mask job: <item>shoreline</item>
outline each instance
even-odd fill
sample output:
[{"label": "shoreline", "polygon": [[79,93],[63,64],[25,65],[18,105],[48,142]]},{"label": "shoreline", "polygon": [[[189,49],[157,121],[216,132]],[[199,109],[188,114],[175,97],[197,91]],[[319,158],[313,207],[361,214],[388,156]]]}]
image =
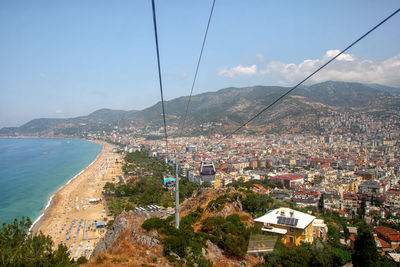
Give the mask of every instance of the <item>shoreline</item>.
[{"label": "shoreline", "polygon": [[[90,141],[87,139],[85,139],[77,137],[65,136],[61,137],[49,136],[8,136],[0,135],[0,139],[16,139],[20,138],[21,139],[70,139],[79,140],[83,140]],[[104,141],[102,140],[95,140],[98,141]]]},{"label": "shoreline", "polygon": [[32,224],[28,231],[33,235],[37,235],[38,233],[38,231],[46,216],[48,211],[55,203],[54,199],[55,195],[55,193],[53,193],[50,198],[44,210],[43,211],[36,219]]},{"label": "shoreline", "polygon": [[79,173],[73,177],[57,190],[52,197],[50,196],[48,206],[37,219],[32,227],[31,232],[36,234],[40,232],[51,237],[55,246],[61,243],[67,246],[71,258],[78,259],[80,256],[89,257],[100,238],[104,236],[105,232],[104,226],[111,217],[109,218],[104,206],[102,192],[105,183],[118,181],[118,176],[122,176],[122,159],[120,154],[111,152],[115,145],[99,140],[86,140],[100,144],[103,148],[94,161]]},{"label": "shoreline", "polygon": [[[99,159],[99,156],[103,153],[104,149],[104,145],[102,143],[84,139],[80,139],[78,140],[83,140],[95,143],[102,145],[102,149],[98,154],[94,160],[87,166],[77,174],[71,178],[64,184],[62,185],[50,195],[50,196],[45,207],[40,213],[34,221],[33,221],[31,226],[28,231],[29,231],[34,235],[38,234],[38,231],[46,216],[49,212],[52,207],[56,204],[55,197],[59,191],[60,191],[74,180],[77,178]],[[60,139],[64,139],[68,140],[73,138],[58,138]]]}]

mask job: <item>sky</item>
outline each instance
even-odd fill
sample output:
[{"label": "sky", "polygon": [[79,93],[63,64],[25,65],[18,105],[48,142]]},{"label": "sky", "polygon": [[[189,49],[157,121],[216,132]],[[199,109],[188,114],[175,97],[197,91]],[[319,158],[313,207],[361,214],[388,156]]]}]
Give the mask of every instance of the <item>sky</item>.
[{"label": "sky", "polygon": [[[35,118],[66,118],[86,115],[98,109],[105,108],[129,110],[142,110],[160,101],[151,0],[34,0],[1,0],[0,5],[0,127],[19,126]],[[195,87],[194,94],[213,91],[228,87],[241,87],[257,85],[270,85],[293,86],[375,25],[400,7],[399,0],[341,0],[333,1],[305,0],[301,1],[241,0],[216,0],[215,7]],[[213,0],[155,0],[156,6],[164,95],[167,100],[189,94],[211,6]],[[400,13],[391,19],[310,80],[309,84],[330,80],[338,80],[368,83],[377,83],[400,88]]]}]

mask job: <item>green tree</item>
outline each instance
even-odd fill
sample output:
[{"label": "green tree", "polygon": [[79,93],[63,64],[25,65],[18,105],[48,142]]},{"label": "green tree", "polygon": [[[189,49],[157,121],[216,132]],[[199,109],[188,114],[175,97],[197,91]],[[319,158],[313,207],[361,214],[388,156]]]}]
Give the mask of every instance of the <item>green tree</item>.
[{"label": "green tree", "polygon": [[304,244],[302,245],[293,247],[283,250],[280,256],[280,263],[279,265],[290,267],[300,267],[304,266],[305,267],[310,266],[311,255],[310,254],[308,245]]},{"label": "green tree", "polygon": [[321,194],[321,197],[320,197],[318,205],[319,211],[323,213],[324,211],[324,196],[325,195]]},{"label": "green tree", "polygon": [[109,182],[108,182],[104,185],[103,190],[105,195],[110,195],[110,194],[115,192],[115,188],[114,184],[113,184]]},{"label": "green tree", "polygon": [[375,240],[370,226],[363,222],[358,228],[356,240],[354,246],[354,251],[352,257],[353,266],[357,267],[361,267],[378,266],[379,262],[378,253]]},{"label": "green tree", "polygon": [[266,210],[270,209],[274,201],[270,196],[263,194],[259,194],[248,191],[250,192],[246,192],[246,197],[241,200],[243,207],[244,210],[251,213],[254,216],[259,216],[263,215],[266,211]]},{"label": "green tree", "polygon": [[53,243],[50,237],[40,233],[36,235],[32,235],[29,231],[31,224],[31,222],[29,218],[22,217],[22,221],[15,220],[10,224],[3,223],[2,227],[0,230],[0,265],[3,266],[73,266],[68,256],[67,249],[64,245],[58,245],[57,249],[52,250]]},{"label": "green tree", "polygon": [[327,266],[332,266],[333,264],[333,257],[331,252],[327,244],[318,239],[311,245],[310,252],[311,250],[311,261],[313,266],[322,266],[320,267]]},{"label": "green tree", "polygon": [[346,224],[347,223],[343,223],[342,225],[343,229],[345,242],[347,242],[347,240],[348,240],[350,236],[350,232]]},{"label": "green tree", "polygon": [[76,262],[78,265],[87,263],[89,261],[85,258],[87,257],[82,256],[78,258]]},{"label": "green tree", "polygon": [[211,183],[207,181],[206,181],[202,183],[200,187],[207,188],[211,187]]},{"label": "green tree", "polygon": [[358,210],[358,215],[360,219],[364,219],[366,211],[366,202],[365,198],[363,198],[359,209]]},{"label": "green tree", "polygon": [[340,245],[340,232],[336,224],[329,223],[328,226],[328,234],[327,232],[328,239],[330,244],[335,247],[339,247]]}]

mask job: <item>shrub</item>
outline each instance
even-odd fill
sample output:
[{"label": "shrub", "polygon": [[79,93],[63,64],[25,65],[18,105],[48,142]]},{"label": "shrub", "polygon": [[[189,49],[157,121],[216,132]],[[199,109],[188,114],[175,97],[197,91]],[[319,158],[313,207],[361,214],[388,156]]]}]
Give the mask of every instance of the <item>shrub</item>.
[{"label": "shrub", "polygon": [[148,231],[150,230],[157,229],[157,230],[162,228],[164,227],[166,223],[165,220],[161,219],[157,217],[153,217],[143,222],[142,227],[144,229]]},{"label": "shrub", "polygon": [[59,244],[55,250],[52,250],[53,242],[50,236],[46,236],[41,232],[35,236],[28,232],[31,225],[31,222],[29,218],[22,217],[22,221],[15,220],[10,224],[3,223],[3,224],[0,230],[0,266],[52,266],[56,265],[61,266],[72,266],[72,262],[70,261],[66,246]]},{"label": "shrub", "polygon": [[207,206],[207,208],[215,211],[221,211],[224,207],[227,200],[227,195],[223,195],[221,196],[220,196],[216,199],[209,202]]},{"label": "shrub", "polygon": [[89,261],[85,258],[87,257],[82,256],[78,258],[76,262],[78,265],[87,263]]},{"label": "shrub", "polygon": [[196,211],[189,213],[187,216],[183,217],[180,223],[180,226],[184,227],[186,226],[190,226],[197,222],[201,217],[202,215],[203,209],[199,207],[198,207]]}]

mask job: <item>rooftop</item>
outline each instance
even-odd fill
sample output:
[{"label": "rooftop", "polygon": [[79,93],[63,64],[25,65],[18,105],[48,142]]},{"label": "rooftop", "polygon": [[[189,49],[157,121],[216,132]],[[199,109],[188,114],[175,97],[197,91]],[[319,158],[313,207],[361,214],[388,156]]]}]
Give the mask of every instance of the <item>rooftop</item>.
[{"label": "rooftop", "polygon": [[270,179],[287,180],[294,180],[303,179],[304,177],[303,175],[295,174],[286,174],[282,175],[279,175],[270,177]]},{"label": "rooftop", "polygon": [[317,217],[304,213],[288,208],[279,208],[270,211],[261,217],[255,219],[254,222],[266,223],[285,226],[290,226],[296,228],[303,229],[307,227]]},{"label": "rooftop", "polygon": [[393,242],[400,242],[400,232],[397,231],[391,228],[384,226],[380,226],[373,228],[374,231],[390,239],[389,240],[389,241]]}]

